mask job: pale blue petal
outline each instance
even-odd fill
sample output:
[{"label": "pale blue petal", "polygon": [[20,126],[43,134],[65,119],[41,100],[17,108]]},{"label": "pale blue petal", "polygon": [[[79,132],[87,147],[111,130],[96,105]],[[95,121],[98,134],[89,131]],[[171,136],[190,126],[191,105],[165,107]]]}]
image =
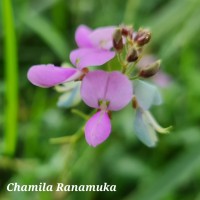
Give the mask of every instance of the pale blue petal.
[{"label": "pale blue petal", "polygon": [[140,80],[136,80],[135,82],[134,80],[134,93],[139,104],[139,106],[146,110],[147,110],[153,105],[158,105],[162,103],[162,100],[161,95],[157,87],[153,85]]},{"label": "pale blue petal", "polygon": [[57,105],[58,107],[62,107],[69,108],[75,106],[79,103],[80,103],[81,99],[80,92],[80,84],[77,84],[76,86],[69,91],[67,91],[60,96],[58,100]]},{"label": "pale blue petal", "polygon": [[148,122],[146,118],[141,109],[137,109],[136,111],[136,115],[134,123],[134,128],[136,136],[147,146],[149,147],[153,147],[155,146],[157,141],[157,137],[156,133],[153,128]]}]

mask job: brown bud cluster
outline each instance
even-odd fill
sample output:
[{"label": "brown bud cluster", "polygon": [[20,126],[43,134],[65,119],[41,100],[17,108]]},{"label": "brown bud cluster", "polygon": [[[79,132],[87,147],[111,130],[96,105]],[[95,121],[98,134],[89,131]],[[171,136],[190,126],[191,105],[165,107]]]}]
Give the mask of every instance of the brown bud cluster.
[{"label": "brown bud cluster", "polygon": [[[151,34],[149,30],[140,28],[138,31],[139,32],[134,32],[134,30],[132,26],[128,26],[122,25],[118,28],[116,29],[113,35],[113,46],[117,53],[121,53],[122,56],[125,55],[124,53],[126,53],[125,59],[126,59],[126,62],[125,63],[137,62],[141,57],[144,45],[148,43],[149,42],[151,38]],[[150,67],[150,69],[145,69],[139,74],[143,77],[148,76],[156,72],[154,72],[156,69]],[[126,50],[126,51],[122,51],[124,50]],[[125,45],[124,43],[125,41]]]}]

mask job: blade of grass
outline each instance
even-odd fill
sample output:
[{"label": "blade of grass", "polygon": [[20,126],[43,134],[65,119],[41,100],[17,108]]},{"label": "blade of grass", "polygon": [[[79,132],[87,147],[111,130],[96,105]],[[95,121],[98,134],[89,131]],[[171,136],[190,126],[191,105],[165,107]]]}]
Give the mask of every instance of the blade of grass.
[{"label": "blade of grass", "polygon": [[3,0],[2,3],[3,24],[4,34],[4,46],[5,70],[5,77],[6,89],[5,96],[6,100],[5,113],[5,136],[4,134],[5,140],[5,146],[4,153],[9,155],[11,156],[15,153],[17,136],[17,126],[18,104],[18,65],[17,50],[16,37],[14,23],[13,18],[13,14],[11,2],[10,0]]}]

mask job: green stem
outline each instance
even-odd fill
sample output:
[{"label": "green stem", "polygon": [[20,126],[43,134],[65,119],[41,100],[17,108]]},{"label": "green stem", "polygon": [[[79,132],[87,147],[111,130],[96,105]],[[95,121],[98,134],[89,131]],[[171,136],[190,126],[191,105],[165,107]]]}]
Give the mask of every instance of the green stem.
[{"label": "green stem", "polygon": [[18,68],[17,49],[16,38],[13,18],[13,14],[12,9],[11,0],[3,0],[2,3],[3,25],[4,34],[5,38],[4,49],[5,55],[4,53],[5,64],[4,69],[5,67],[5,74],[6,92],[5,96],[6,100],[5,113],[5,128],[4,126],[5,132],[5,140],[4,153],[9,155],[11,156],[15,153],[17,136],[17,126],[18,104]]},{"label": "green stem", "polygon": [[83,135],[84,127],[84,126],[82,127],[75,133],[71,136],[66,136],[54,138],[50,138],[50,143],[53,144],[62,144],[69,143],[73,144],[71,143],[76,143],[81,137]]},{"label": "green stem", "polygon": [[135,75],[135,76],[129,78],[130,80],[134,80],[139,78],[140,76],[139,75]]},{"label": "green stem", "polygon": [[[85,122],[73,135],[60,137],[54,138],[50,138],[49,142],[53,144],[62,144],[71,143],[75,144],[83,135],[84,132]],[[72,112],[75,113],[82,117],[86,120],[88,120],[90,116],[94,114],[97,111],[95,110],[90,113],[90,115],[86,115],[80,111],[75,109],[72,110],[76,112]]]},{"label": "green stem", "polygon": [[77,115],[85,120],[88,120],[90,116],[88,115],[87,115],[81,111],[77,109],[72,109],[71,111],[72,113]]},{"label": "green stem", "polygon": [[127,69],[125,73],[126,73],[129,77],[135,68],[136,64],[135,63],[131,63]]}]

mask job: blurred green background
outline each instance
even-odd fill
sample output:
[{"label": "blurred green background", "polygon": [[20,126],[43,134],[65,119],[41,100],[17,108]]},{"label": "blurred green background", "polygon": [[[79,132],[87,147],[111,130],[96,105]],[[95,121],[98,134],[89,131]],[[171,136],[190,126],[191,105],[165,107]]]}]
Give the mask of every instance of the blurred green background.
[{"label": "blurred green background", "polygon": [[[200,200],[200,62],[200,0],[100,0],[1,0],[0,5],[0,199],[5,200],[47,199],[92,200],[106,199],[139,200]],[[109,139],[97,148],[92,148],[87,145],[83,137],[75,144],[69,144],[57,145],[49,143],[49,138],[71,135],[84,125],[85,120],[76,115],[72,114],[70,109],[63,109],[56,107],[56,102],[59,96],[53,89],[44,89],[33,86],[28,81],[26,75],[27,71],[31,65],[42,63],[53,63],[59,65],[65,61],[69,61],[69,51],[77,47],[74,40],[74,32],[78,25],[85,24],[93,28],[109,25],[117,25],[122,23],[133,24],[136,29],[140,27],[149,27],[152,31],[152,40],[146,52],[162,59],[162,68],[173,80],[167,88],[160,88],[164,101],[163,105],[151,109],[154,115],[163,126],[173,125],[173,132],[168,135],[159,135],[160,140],[156,148],[150,149],[143,145],[135,136],[133,130],[134,113],[129,106],[122,111],[113,114],[112,124],[113,130]],[[6,185],[11,182],[16,182],[20,184],[38,184],[43,181],[50,185],[59,182],[66,184],[101,184],[105,183],[117,185],[117,192],[10,192],[6,192]],[[82,103],[76,107],[87,113],[93,111]]]}]

